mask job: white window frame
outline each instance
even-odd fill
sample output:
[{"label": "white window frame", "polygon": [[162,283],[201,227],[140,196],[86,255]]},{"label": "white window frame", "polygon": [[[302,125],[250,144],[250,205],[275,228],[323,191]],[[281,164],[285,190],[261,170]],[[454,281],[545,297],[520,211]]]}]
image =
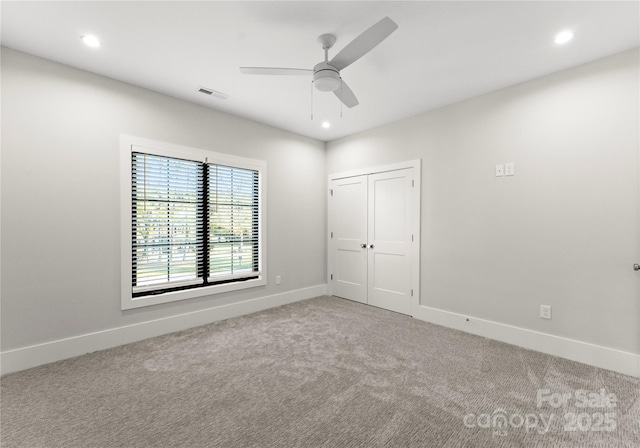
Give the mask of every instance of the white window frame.
[{"label": "white window frame", "polygon": [[[266,235],[266,196],[265,192],[266,178],[266,161],[252,159],[195,148],[183,146],[126,135],[121,135],[120,141],[121,215],[121,309],[124,310],[229,292],[266,285],[266,244],[264,236]],[[133,151],[162,156],[193,160],[253,170],[259,172],[258,201],[258,213],[259,225],[258,230],[259,258],[258,262],[259,276],[254,279],[213,285],[146,296],[132,297],[132,244],[131,240],[132,224],[132,209],[131,205],[132,191],[131,156]]]}]

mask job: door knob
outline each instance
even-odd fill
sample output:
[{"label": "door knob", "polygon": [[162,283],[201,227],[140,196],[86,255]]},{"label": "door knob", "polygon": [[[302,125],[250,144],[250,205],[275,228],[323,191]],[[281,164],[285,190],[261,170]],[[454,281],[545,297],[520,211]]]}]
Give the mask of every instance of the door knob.
[{"label": "door knob", "polygon": [[362,249],[366,249],[367,245],[365,243],[361,243],[363,244],[360,244],[360,246]]},{"label": "door knob", "polygon": [[633,265],[634,272],[635,271],[640,271],[640,264],[637,264],[637,263]]},{"label": "door knob", "polygon": [[372,245],[371,243],[369,246],[370,249],[373,249],[374,247],[373,243]]}]

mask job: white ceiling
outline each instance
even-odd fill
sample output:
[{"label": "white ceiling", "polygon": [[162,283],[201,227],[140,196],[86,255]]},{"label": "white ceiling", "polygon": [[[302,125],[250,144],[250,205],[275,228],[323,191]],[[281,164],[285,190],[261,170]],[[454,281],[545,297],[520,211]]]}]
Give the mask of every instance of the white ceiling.
[{"label": "white ceiling", "polygon": [[[317,139],[327,141],[430,110],[639,46],[639,2],[537,1],[533,2],[457,1],[362,2],[306,1],[299,2],[135,1],[113,2],[78,1],[66,2],[1,1],[2,45],[12,48]],[[311,78],[241,75],[238,66],[274,66],[310,69],[324,57],[316,36],[325,33],[333,33],[338,39],[328,58],[385,15],[393,19],[400,27],[388,39],[341,73],[360,101],[359,107],[342,109],[334,94],[313,91],[314,120],[311,120]],[[563,47],[553,44],[554,34],[564,29],[574,30],[575,38]],[[95,33],[104,45],[96,49],[85,46],[79,36]],[[197,92],[199,85],[230,95],[225,101]],[[327,131],[319,126],[324,119],[333,124]]]}]

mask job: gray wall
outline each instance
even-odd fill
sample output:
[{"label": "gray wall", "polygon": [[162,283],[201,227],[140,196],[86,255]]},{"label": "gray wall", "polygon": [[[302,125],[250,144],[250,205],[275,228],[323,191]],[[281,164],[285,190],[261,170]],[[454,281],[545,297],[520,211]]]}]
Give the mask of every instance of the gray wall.
[{"label": "gray wall", "polygon": [[[2,49],[2,216],[2,351],[324,283],[326,278],[326,174],[419,158],[423,159],[421,304],[429,306],[637,353],[639,336],[638,277],[630,268],[638,259],[639,158],[638,51],[631,51],[327,144],[322,143],[11,50]],[[268,161],[268,287],[121,312],[119,290],[119,137],[121,133]],[[495,163],[516,162],[516,177],[494,178]],[[553,305],[553,321],[538,319],[540,303]],[[283,285],[274,286],[274,275],[282,275]]]},{"label": "gray wall", "polygon": [[[2,351],[197,310],[245,299],[280,293],[326,283],[326,183],[324,143],[299,136],[12,50],[2,49],[2,186]],[[268,286],[123,312],[120,308],[119,138],[120,133],[267,161],[267,250]],[[275,275],[282,275],[282,284],[275,287]]]},{"label": "gray wall", "polygon": [[[331,174],[418,158],[423,159],[421,304],[436,308],[636,353],[639,339],[638,275],[630,268],[638,260],[639,208],[639,57],[637,49],[333,142],[327,144],[327,172]],[[496,163],[515,162],[515,177],[494,177]],[[538,318],[540,303],[553,306],[552,321]]]}]

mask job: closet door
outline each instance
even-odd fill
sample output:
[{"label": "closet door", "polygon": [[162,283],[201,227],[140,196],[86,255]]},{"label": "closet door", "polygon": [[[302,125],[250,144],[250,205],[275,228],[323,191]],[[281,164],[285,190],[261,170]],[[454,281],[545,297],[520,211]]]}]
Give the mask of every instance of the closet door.
[{"label": "closet door", "polygon": [[404,314],[411,314],[412,248],[413,237],[411,233],[412,223],[413,167],[405,169],[333,180],[330,210],[331,219],[332,247],[329,255],[332,260],[332,291],[333,295],[376,306]]},{"label": "closet door", "polygon": [[411,314],[411,247],[412,243],[411,224],[412,220],[413,168],[368,175],[368,304],[404,314]]},{"label": "closet door", "polygon": [[332,286],[334,295],[364,303],[367,303],[367,203],[367,175],[335,180],[332,183],[332,196],[331,200],[332,214],[332,223],[330,223],[333,242],[333,253],[328,256],[333,256],[333,279]]}]

